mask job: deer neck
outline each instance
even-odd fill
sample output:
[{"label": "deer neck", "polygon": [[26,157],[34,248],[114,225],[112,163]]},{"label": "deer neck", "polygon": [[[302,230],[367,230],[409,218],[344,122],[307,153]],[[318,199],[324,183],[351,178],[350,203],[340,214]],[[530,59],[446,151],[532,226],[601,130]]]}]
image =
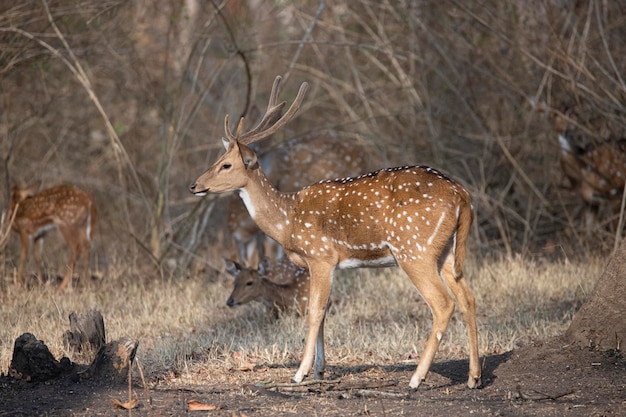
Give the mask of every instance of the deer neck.
[{"label": "deer neck", "polygon": [[247,209],[250,215],[260,229],[267,235],[277,241],[281,241],[282,236],[286,233],[289,225],[289,219],[288,215],[292,210],[294,201],[290,194],[281,192],[273,186],[262,170],[259,168],[251,171],[250,180],[247,185],[239,190],[239,195]]},{"label": "deer neck", "polygon": [[293,286],[288,284],[278,284],[271,281],[265,278],[261,277],[262,298],[269,301],[273,304],[284,306],[289,299],[293,298]]}]

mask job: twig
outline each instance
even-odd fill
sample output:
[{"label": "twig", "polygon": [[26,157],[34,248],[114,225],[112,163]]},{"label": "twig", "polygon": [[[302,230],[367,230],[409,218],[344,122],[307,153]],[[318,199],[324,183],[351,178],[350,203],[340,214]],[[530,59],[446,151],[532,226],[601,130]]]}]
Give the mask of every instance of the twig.
[{"label": "twig", "polygon": [[523,400],[532,401],[551,400],[553,401],[557,399],[574,393],[574,390],[570,390],[566,392],[561,394],[553,395],[548,394],[534,390],[532,390],[532,394],[521,391],[521,385],[516,387],[518,399],[519,398]]},{"label": "twig", "polygon": [[284,83],[286,83],[294,66],[297,61],[304,46],[307,42],[316,23],[321,13],[325,6],[325,0],[321,0],[319,4],[315,14],[308,27],[301,41],[299,42],[298,47],[291,61],[287,67],[287,70],[283,76]]},{"label": "twig", "polygon": [[295,396],[291,394],[286,394],[279,391],[270,390],[263,387],[257,384],[250,384],[246,386],[249,387],[247,388],[256,393],[257,393],[265,395],[272,397],[287,398],[292,398]]},{"label": "twig", "polygon": [[249,61],[246,54],[239,46],[235,34],[228,21],[221,10],[227,2],[223,2],[219,7],[213,0],[212,4],[216,12],[216,14],[220,19],[224,26],[232,44],[236,56],[240,57],[244,65],[246,75],[247,83],[246,99],[244,107],[240,117],[246,116],[251,106],[252,82],[252,75]]},{"label": "twig", "polygon": [[[404,393],[400,393],[385,391],[381,391],[369,389],[362,389],[354,392],[354,396],[362,398],[378,398],[382,397],[387,398],[408,398],[410,394]],[[342,398],[348,399],[350,394],[343,394]]]},{"label": "twig", "polygon": [[340,378],[333,380],[311,380],[305,381],[298,383],[274,383],[276,382],[260,383],[254,384],[255,387],[263,388],[267,389],[280,388],[295,388],[311,386],[316,385],[323,385],[336,384],[341,382]]},{"label": "twig", "polygon": [[620,242],[621,242],[622,232],[622,228],[624,224],[624,218],[626,202],[626,182],[622,191],[622,197],[619,216],[618,225],[615,234],[613,253],[614,254],[616,253]]},{"label": "twig", "polygon": [[[127,360],[128,364],[128,403],[129,405],[132,401],[132,361],[129,359]],[[128,416],[131,417],[132,415],[132,408],[128,408]]]}]

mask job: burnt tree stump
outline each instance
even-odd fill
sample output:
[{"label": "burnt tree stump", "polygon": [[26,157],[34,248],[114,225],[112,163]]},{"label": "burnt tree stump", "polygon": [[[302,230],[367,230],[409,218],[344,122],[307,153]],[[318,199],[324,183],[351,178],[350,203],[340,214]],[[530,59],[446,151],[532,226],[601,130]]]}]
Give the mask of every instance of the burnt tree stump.
[{"label": "burnt tree stump", "polygon": [[91,364],[80,376],[84,378],[97,378],[103,382],[112,383],[123,383],[127,377],[138,348],[139,341],[127,338],[122,339],[110,342],[100,348],[94,360]]},{"label": "burnt tree stump", "polygon": [[15,340],[13,353],[10,368],[10,373],[13,377],[27,381],[40,382],[56,378],[68,371],[73,367],[68,358],[63,358],[60,362],[55,359],[43,341],[39,340],[31,333],[24,333]]},{"label": "burnt tree stump", "polygon": [[116,384],[126,381],[138,348],[138,341],[128,338],[113,341],[105,344],[104,320],[100,312],[93,310],[86,313],[70,313],[70,330],[63,333],[63,342],[66,349],[87,355],[93,356],[93,360],[87,362],[91,365],[80,365],[72,362],[65,356],[58,362],[43,342],[30,333],[24,333],[15,340],[13,355],[10,367],[9,374],[14,378],[26,381],[40,382],[68,376],[77,381],[81,379],[92,379],[102,383]]},{"label": "burnt tree stump", "polygon": [[105,330],[103,317],[99,311],[95,310],[91,310],[86,313],[81,313],[71,312],[69,315],[70,329],[63,334],[63,342],[66,349],[73,352],[88,354],[92,352],[97,352],[106,342]]}]

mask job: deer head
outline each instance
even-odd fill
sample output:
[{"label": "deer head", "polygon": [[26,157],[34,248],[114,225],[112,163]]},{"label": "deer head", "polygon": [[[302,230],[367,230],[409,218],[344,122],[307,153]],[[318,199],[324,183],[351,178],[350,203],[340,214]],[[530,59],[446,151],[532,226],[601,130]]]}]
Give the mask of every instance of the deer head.
[{"label": "deer head", "polygon": [[308,89],[308,83],[302,83],[296,98],[286,113],[277,119],[276,115],[281,112],[286,102],[277,103],[278,91],[282,77],[278,76],[274,81],[267,109],[261,121],[250,131],[243,133],[244,117],[239,120],[236,134],[232,133],[229,127],[229,116],[225,115],[224,126],[226,138],[221,139],[227,152],[190,186],[190,191],[199,196],[204,196],[207,192],[218,193],[241,189],[245,187],[248,183],[249,172],[257,169],[259,165],[256,153],[247,145],[256,142],[273,134],[281,128],[294,117],[300,106]]}]

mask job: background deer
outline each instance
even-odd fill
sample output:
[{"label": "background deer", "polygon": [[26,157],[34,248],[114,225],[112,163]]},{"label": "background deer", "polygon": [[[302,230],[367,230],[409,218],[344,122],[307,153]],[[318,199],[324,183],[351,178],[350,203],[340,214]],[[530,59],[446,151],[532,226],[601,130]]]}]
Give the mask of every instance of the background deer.
[{"label": "background deer", "polygon": [[284,258],[273,262],[269,257],[264,257],[259,263],[257,269],[245,267],[235,261],[224,258],[224,262],[227,272],[235,278],[232,292],[227,301],[228,307],[236,307],[254,301],[260,301],[269,308],[273,316],[277,317],[279,311],[286,311],[295,309],[301,316],[305,313],[308,302],[309,290],[309,274],[306,268],[301,268]]},{"label": "background deer", "polygon": [[[337,178],[357,175],[370,166],[364,147],[357,145],[351,145],[341,138],[327,137],[298,138],[287,141],[259,156],[260,166],[277,189],[286,192],[293,192],[313,183],[328,178]],[[235,195],[229,200],[228,217],[228,228],[234,243],[239,261],[248,266],[256,265],[267,253],[275,259],[282,257],[282,249],[272,239],[268,239],[251,218],[241,199]]]},{"label": "background deer", "polygon": [[583,146],[577,145],[573,139],[574,125],[570,110],[561,111],[554,111],[553,123],[559,142],[561,167],[571,186],[580,196],[590,209],[587,224],[591,223],[598,211],[599,205],[604,201],[620,201],[623,193],[626,180],[626,139],[610,139],[589,143]]},{"label": "background deer", "polygon": [[248,145],[272,134],[294,117],[309,86],[304,82],[289,110],[275,124],[269,125],[265,122],[281,110],[285,103],[276,103],[281,77],[276,77],[265,116],[257,126],[248,132],[243,133],[243,117],[239,122],[236,135],[230,131],[228,114],[225,118],[225,153],[190,186],[190,191],[199,196],[237,190],[253,219],[266,234],[281,244],[292,261],[310,271],[310,292],[308,310],[308,331],[302,360],[293,380],[300,383],[314,366],[314,378],[322,378],[324,363],[323,325],[335,268],[399,266],[407,273],[431,309],[433,316],[433,325],[423,354],[409,384],[411,388],[417,388],[426,376],[455,308],[454,300],[448,290],[454,295],[459,304],[468,332],[470,372],[467,385],[471,388],[479,387],[481,376],[474,297],[466,283],[462,268],[466,252],[466,243],[473,217],[470,196],[465,188],[435,169],[423,166],[411,166],[383,169],[356,177],[322,181],[294,193],[282,193],[271,184],[260,167],[257,156]]},{"label": "background deer", "polygon": [[30,246],[34,243],[39,241],[34,250],[35,259],[39,268],[39,278],[43,279],[43,266],[41,252],[44,237],[49,230],[56,227],[61,232],[71,252],[71,257],[64,277],[58,290],[62,291],[70,284],[77,261],[84,257],[85,273],[88,264],[90,245],[96,219],[96,205],[92,197],[84,191],[72,185],[62,185],[47,189],[37,193],[38,185],[21,188],[16,186],[12,187],[9,218],[15,213],[12,229],[20,235],[20,254],[16,282],[23,279],[24,269]]}]

